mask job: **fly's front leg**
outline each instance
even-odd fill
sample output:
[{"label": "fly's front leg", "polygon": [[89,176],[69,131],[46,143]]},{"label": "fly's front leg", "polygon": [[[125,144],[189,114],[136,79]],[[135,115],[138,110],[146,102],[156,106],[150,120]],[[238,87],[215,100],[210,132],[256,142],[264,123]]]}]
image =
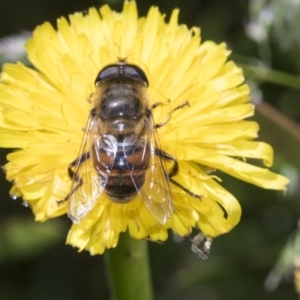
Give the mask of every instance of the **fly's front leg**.
[{"label": "fly's front leg", "polygon": [[160,157],[166,160],[171,161],[174,163],[172,168],[167,176],[168,176],[168,180],[176,186],[178,187],[190,195],[198,199],[201,199],[201,196],[197,194],[194,193],[188,189],[183,186],[172,178],[173,177],[179,172],[179,167],[177,159],[169,154],[159,149],[155,149],[155,154]]},{"label": "fly's front leg", "polygon": [[[172,110],[171,110],[167,116],[165,121],[157,124],[155,124],[155,129],[159,128],[163,126],[168,122],[171,117],[172,113],[186,106],[190,106],[188,101],[187,101],[182,104],[176,107]],[[166,103],[161,102],[157,102],[152,105],[152,110],[157,107],[161,105],[166,105]]]},{"label": "fly's front leg", "polygon": [[58,206],[59,205],[67,201],[72,194],[76,192],[79,187],[83,184],[83,180],[73,171],[73,168],[80,165],[85,161],[90,158],[89,152],[87,152],[78,157],[78,158],[69,164],[68,169],[68,175],[70,178],[72,180],[77,183],[75,186],[66,197],[62,200],[57,201]]}]

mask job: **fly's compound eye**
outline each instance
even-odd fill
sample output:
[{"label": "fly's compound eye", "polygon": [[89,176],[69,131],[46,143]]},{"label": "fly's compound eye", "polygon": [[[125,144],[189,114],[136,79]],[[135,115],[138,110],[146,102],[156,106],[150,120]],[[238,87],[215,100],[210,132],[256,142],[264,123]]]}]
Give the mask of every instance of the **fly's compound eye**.
[{"label": "fly's compound eye", "polygon": [[95,85],[97,85],[99,82],[107,80],[111,78],[115,78],[118,77],[119,71],[119,65],[110,65],[101,70],[97,76],[95,81]]},{"label": "fly's compound eye", "polygon": [[124,64],[113,64],[115,65],[110,65],[101,70],[97,76],[95,81],[95,85],[102,81],[103,82],[110,79],[115,78],[129,78],[137,80],[144,82],[149,87],[149,83],[147,78],[144,72],[138,67],[134,65]]},{"label": "fly's compound eye", "polygon": [[145,82],[148,87],[149,85],[149,83],[147,78],[144,72],[138,67],[134,65],[125,65],[123,66],[124,70],[124,74],[125,72],[126,76],[128,76],[132,78],[133,77],[139,80],[141,80]]}]

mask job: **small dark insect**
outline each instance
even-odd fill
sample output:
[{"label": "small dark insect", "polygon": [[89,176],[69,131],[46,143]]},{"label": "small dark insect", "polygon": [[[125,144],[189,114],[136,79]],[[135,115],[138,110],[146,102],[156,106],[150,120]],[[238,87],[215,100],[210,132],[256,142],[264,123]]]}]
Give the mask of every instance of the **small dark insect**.
[{"label": "small dark insect", "polygon": [[[191,246],[191,250],[201,258],[203,259],[207,259],[209,255],[211,246],[212,246],[212,238],[208,237],[207,237],[202,233],[201,232],[199,233],[191,239],[192,243]],[[204,241],[202,249],[199,248],[200,244]]]},{"label": "small dark insect", "polygon": [[[139,67],[121,61],[116,64],[109,65],[100,71],[95,81],[96,90],[90,99],[94,106],[90,112],[78,158],[69,165],[68,172],[72,182],[71,192],[64,200],[57,202],[59,203],[69,200],[68,214],[74,223],[79,223],[91,210],[100,196],[104,192],[113,201],[117,203],[125,203],[131,201],[138,194],[154,217],[163,225],[170,217],[173,210],[170,183],[174,184],[193,196],[199,198],[201,197],[194,194],[178,183],[172,177],[178,173],[178,164],[175,158],[161,150],[156,129],[164,125],[174,111],[188,105],[186,102],[172,110],[164,123],[154,124],[152,110],[156,107],[165,103],[158,102],[150,106],[147,94],[148,80],[145,74]],[[172,162],[173,166],[168,173],[166,166],[166,161]]]}]

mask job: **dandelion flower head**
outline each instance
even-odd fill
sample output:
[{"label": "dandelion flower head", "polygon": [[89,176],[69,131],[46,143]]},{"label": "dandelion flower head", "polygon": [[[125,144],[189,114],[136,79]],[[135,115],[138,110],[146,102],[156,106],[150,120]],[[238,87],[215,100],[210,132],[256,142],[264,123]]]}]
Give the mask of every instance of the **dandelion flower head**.
[{"label": "dandelion flower head", "polygon": [[169,103],[153,110],[155,123],[163,122],[171,110],[187,101],[190,105],[173,113],[166,125],[157,129],[162,149],[178,160],[180,172],[175,176],[176,181],[202,198],[196,199],[171,183],[173,198],[173,214],[165,224],[158,222],[139,197],[123,204],[113,202],[103,193],[89,214],[78,224],[73,224],[66,241],[81,250],[86,249],[93,254],[103,253],[106,248],[116,247],[120,233],[128,230],[131,237],[137,239],[149,238],[154,241],[163,241],[168,238],[168,228],[180,236],[190,235],[192,228],[199,228],[206,236],[213,237],[229,232],[240,220],[241,208],[234,196],[220,185],[220,179],[211,171],[220,170],[240,179],[267,189],[284,190],[288,180],[284,177],[268,170],[247,163],[247,158],[262,160],[266,167],[272,166],[273,150],[268,144],[253,140],[257,137],[258,123],[244,119],[253,115],[254,109],[249,100],[249,88],[244,82],[242,71],[231,61],[226,60],[229,54],[225,44],[216,44],[211,41],[202,42],[199,28],[189,28],[178,23],[178,9],[173,10],[169,20],[155,7],[151,7],[146,17],[138,17],[136,3],[132,1],[125,1],[122,13],[113,12],[106,4],[99,9],[91,8],[85,13],[77,13],[57,20],[57,29],[47,22],[36,28],[26,46],[28,57],[35,69],[27,67],[20,63],[5,65],[1,74],[0,93],[0,147],[19,149],[7,155],[8,162],[5,166],[7,179],[14,183],[10,195],[22,197],[32,209],[38,222],[67,213],[67,203],[56,204],[70,192],[71,180],[68,175],[68,166],[78,155],[85,125],[91,110],[91,104],[86,100],[95,90],[94,81],[97,74],[105,66],[116,63],[121,58],[143,70],[149,80],[148,95],[151,103],[160,102]]}]

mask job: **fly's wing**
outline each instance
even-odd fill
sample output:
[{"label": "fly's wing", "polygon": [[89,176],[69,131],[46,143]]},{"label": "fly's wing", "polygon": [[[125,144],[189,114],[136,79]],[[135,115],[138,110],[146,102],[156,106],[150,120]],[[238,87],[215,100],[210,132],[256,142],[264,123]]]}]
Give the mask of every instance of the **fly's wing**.
[{"label": "fly's wing", "polygon": [[[108,137],[108,143],[106,137],[100,135],[100,128],[97,119],[91,115],[90,116],[85,131],[78,158],[71,165],[74,171],[69,199],[68,214],[73,223],[79,223],[91,210],[94,206],[97,200],[103,192],[107,183],[110,171],[113,165],[116,152],[117,143],[112,136],[112,142]],[[105,155],[103,161],[102,160],[103,154]]]},{"label": "fly's wing", "polygon": [[160,149],[158,137],[156,131],[147,133],[144,139],[135,138],[126,138],[124,144],[124,152],[127,157],[128,168],[129,168],[132,180],[140,196],[149,210],[156,219],[162,224],[166,223],[173,211],[172,200],[172,195],[168,178],[167,168],[163,159],[159,156],[157,154],[155,149]]}]

